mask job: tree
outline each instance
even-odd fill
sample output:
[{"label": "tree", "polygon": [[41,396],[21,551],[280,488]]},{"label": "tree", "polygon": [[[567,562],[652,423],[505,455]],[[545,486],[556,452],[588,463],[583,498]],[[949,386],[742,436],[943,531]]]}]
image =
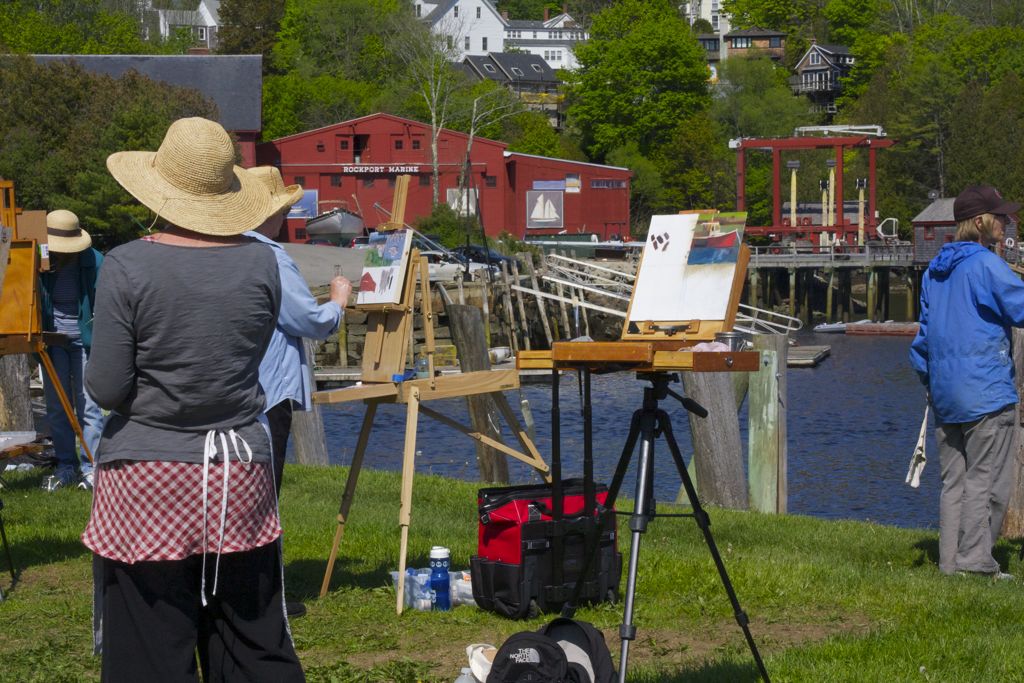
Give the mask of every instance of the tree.
[{"label": "tree", "polygon": [[594,161],[602,161],[612,149],[632,141],[644,155],[666,143],[679,121],[707,108],[710,102],[707,87],[709,73],[702,50],[672,4],[664,0],[622,0],[594,16],[590,40],[576,47],[580,67],[567,75],[568,116],[570,125],[579,131],[583,148]]},{"label": "tree", "polygon": [[112,152],[128,149],[157,149],[169,124],[180,117],[196,115],[216,118],[216,108],[195,91],[156,83],[132,71],[119,79],[87,73],[73,62],[38,65],[26,57],[0,58],[0,176],[14,181],[20,205],[30,209],[65,208],[75,212],[99,248],[108,248],[137,235],[153,220],[151,212],[134,201],[106,171],[105,159]]},{"label": "tree", "polygon": [[794,95],[788,86],[788,71],[778,67],[768,58],[745,59],[735,58],[723,61],[719,68],[719,81],[713,89],[712,113],[728,138],[786,136],[792,134],[795,127],[812,123],[810,104],[805,97]]},{"label": "tree", "polygon": [[268,74],[271,64],[270,57],[284,13],[284,4],[278,0],[222,0],[219,7],[220,26],[217,51],[221,54],[260,54],[264,56],[263,65],[264,74]]}]

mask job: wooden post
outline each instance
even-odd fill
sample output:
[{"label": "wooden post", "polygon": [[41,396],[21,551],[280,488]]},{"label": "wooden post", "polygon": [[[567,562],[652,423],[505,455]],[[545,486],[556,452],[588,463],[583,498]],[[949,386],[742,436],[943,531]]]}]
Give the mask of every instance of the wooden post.
[{"label": "wooden post", "polygon": [[[1024,403],[1017,403],[1017,418],[1014,423],[1014,439],[1012,452],[1014,472],[1014,481],[1002,529],[1002,536],[1015,539],[1024,536],[1024,462],[1022,448],[1024,444]],[[1018,394],[1024,389],[1024,330],[1014,327],[1012,334],[1013,359],[1016,371],[1016,382]]]},{"label": "wooden post", "polygon": [[[704,419],[688,412],[693,444],[693,460],[695,467],[697,485],[702,501],[709,504],[736,509],[748,509],[748,494],[743,471],[742,454],[738,415],[736,408],[736,392],[730,373],[707,373],[687,372],[682,374],[686,394],[708,410],[708,417]],[[681,489],[679,495],[685,501],[685,490]]]},{"label": "wooden post", "polygon": [[788,268],[789,280],[789,316],[793,317],[797,317],[797,277],[795,268]]},{"label": "wooden post", "polygon": [[[547,315],[545,303],[543,297],[537,295],[536,298],[539,313],[549,350],[553,343],[553,337]],[[540,288],[531,256],[525,262],[528,273],[531,280],[531,286],[533,290],[539,292]]]},{"label": "wooden post", "polygon": [[799,278],[802,281],[801,286],[802,291],[801,302],[802,313],[801,318],[806,326],[811,324],[813,317],[811,298],[811,293],[814,271],[811,269],[805,269],[803,272],[803,277]]},{"label": "wooden post", "polygon": [[915,311],[915,305],[917,297],[914,278],[912,272],[908,270],[906,275],[907,295],[905,305],[905,320],[912,321],[916,320]]},{"label": "wooden post", "polygon": [[758,270],[755,268],[749,271],[749,299],[752,307],[756,308],[760,308],[760,279]]},{"label": "wooden post", "polygon": [[873,321],[877,319],[875,314],[876,312],[877,298],[876,289],[877,283],[876,276],[876,272],[874,268],[869,268],[867,280],[867,319]]},{"label": "wooden post", "polygon": [[483,326],[485,338],[485,345],[484,353],[491,345],[491,341],[492,337],[490,323],[490,305],[489,298],[490,294],[489,281],[489,276],[484,276],[481,278],[482,284],[482,308]]},{"label": "wooden post", "polygon": [[[587,306],[582,306],[580,310],[580,315],[583,320],[584,334],[587,336],[592,338],[588,312],[589,310]],[[577,299],[581,302],[585,302],[585,291],[580,287],[577,291]]]},{"label": "wooden post", "polygon": [[751,373],[748,434],[749,443],[748,464],[751,509],[756,511],[783,514],[787,511],[787,468],[786,397],[786,364],[788,348],[788,335],[755,335],[753,347],[761,352],[760,371]]},{"label": "wooden post", "polygon": [[[462,372],[490,370],[490,363],[484,338],[480,310],[471,306],[448,306],[447,312],[453,341],[456,347]],[[506,483],[509,481],[508,458],[478,441],[476,445],[478,465],[482,481]],[[500,439],[500,435],[495,427],[496,420],[491,419],[493,405],[491,397],[486,393],[467,397],[470,419],[473,429],[495,440]]]},{"label": "wooden post", "polygon": [[833,311],[833,289],[835,278],[835,270],[829,267],[828,272],[828,278],[826,296],[826,305],[825,316],[827,322],[834,322]]},{"label": "wooden post", "polygon": [[890,268],[886,267],[880,270],[879,277],[879,295],[881,314],[879,320],[884,321],[890,319]]},{"label": "wooden post", "polygon": [[[294,451],[297,462],[304,464],[327,465],[328,461],[325,435],[320,404],[314,404],[309,411],[296,411],[293,416],[291,432]],[[315,387],[315,377],[314,368],[317,343],[309,339],[302,339],[309,369],[309,382]]]},{"label": "wooden post", "polygon": [[562,332],[561,339],[571,339],[573,336],[572,326],[570,325],[565,300],[565,295],[563,285],[560,283],[556,283],[556,290],[557,294],[560,298],[559,302],[560,314],[560,318],[562,326]]},{"label": "wooden post", "polygon": [[514,355],[518,355],[519,344],[516,332],[516,327],[512,302],[509,273],[506,263],[502,262],[501,266],[502,276],[502,292],[503,304],[507,326],[509,344]]},{"label": "wooden post", "polygon": [[[532,349],[530,335],[530,328],[529,321],[526,315],[522,292],[515,290],[514,295],[516,300],[523,333],[523,343],[527,351]],[[518,266],[518,257],[512,263],[512,272],[515,283],[517,286],[521,285],[521,281]],[[525,254],[527,258],[531,258],[529,254]]]}]

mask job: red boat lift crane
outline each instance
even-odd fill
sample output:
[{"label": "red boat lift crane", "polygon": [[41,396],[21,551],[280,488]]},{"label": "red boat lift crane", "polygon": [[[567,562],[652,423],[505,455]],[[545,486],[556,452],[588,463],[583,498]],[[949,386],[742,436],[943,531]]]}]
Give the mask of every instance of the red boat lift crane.
[{"label": "red boat lift crane", "polygon": [[[864,214],[864,239],[876,239],[879,221],[876,215],[876,150],[893,146],[896,142],[886,137],[880,126],[822,126],[798,128],[794,137],[784,138],[747,138],[730,141],[730,147],[737,150],[737,210],[746,211],[746,150],[766,150],[772,153],[772,195],[773,201],[772,226],[746,226],[744,234],[767,236],[774,242],[787,242],[798,239],[811,241],[815,245],[840,241],[848,245],[857,245],[859,225],[856,220],[850,222],[844,210],[844,153],[849,149],[868,149],[867,205]],[[833,149],[835,154],[834,169],[834,187],[830,188],[829,215],[834,216],[834,221],[815,222],[812,216],[803,216],[795,226],[789,217],[783,218],[781,193],[782,153],[787,150]],[[823,136],[804,136],[800,133],[827,133]],[[821,238],[824,233],[828,240]]]}]

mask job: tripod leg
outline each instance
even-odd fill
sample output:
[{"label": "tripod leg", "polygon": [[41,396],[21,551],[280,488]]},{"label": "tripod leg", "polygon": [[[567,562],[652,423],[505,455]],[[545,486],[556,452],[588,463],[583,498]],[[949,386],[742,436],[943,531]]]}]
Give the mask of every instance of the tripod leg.
[{"label": "tripod leg", "polygon": [[749,619],[740,605],[710,530],[710,519],[700,504],[696,491],[690,478],[679,448],[673,434],[668,414],[662,410],[657,410],[658,425],[662,431],[676,465],[693,511],[693,516],[702,532],[734,611],[734,615],[745,636],[748,645],[763,680],[768,683],[769,677],[749,628]]},{"label": "tripod leg", "polygon": [[624,619],[619,631],[621,642],[618,683],[625,683],[628,661],[629,644],[636,636],[636,628],[632,623],[641,537],[646,531],[650,513],[648,495],[651,489],[649,482],[653,474],[653,450],[655,419],[653,414],[644,410],[639,420],[642,438],[640,445],[640,459],[638,464],[634,512],[630,517],[629,526],[631,533],[631,541],[624,606]]},{"label": "tripod leg", "polygon": [[[618,492],[626,472],[640,433],[640,417],[643,410],[637,410],[633,414],[628,435],[609,488],[604,507],[609,510],[614,507]],[[568,618],[573,618],[582,589],[582,583],[578,583],[570,599],[563,605],[561,616]],[[590,552],[585,555],[580,575],[585,578],[589,573],[591,566],[599,561],[600,547],[599,540]]]}]

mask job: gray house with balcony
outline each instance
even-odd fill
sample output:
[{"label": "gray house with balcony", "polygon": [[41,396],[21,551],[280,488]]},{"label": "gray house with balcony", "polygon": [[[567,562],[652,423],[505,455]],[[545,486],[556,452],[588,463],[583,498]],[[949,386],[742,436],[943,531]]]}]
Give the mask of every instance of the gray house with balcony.
[{"label": "gray house with balcony", "polygon": [[855,60],[847,46],[820,44],[813,42],[794,68],[795,74],[790,80],[794,93],[806,95],[812,103],[812,110],[826,113],[830,115],[836,113],[836,101],[842,90],[842,79],[849,75]]}]

